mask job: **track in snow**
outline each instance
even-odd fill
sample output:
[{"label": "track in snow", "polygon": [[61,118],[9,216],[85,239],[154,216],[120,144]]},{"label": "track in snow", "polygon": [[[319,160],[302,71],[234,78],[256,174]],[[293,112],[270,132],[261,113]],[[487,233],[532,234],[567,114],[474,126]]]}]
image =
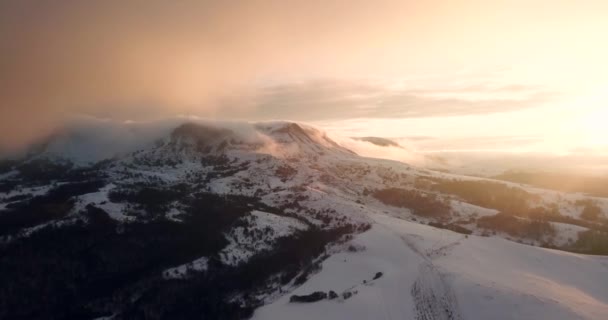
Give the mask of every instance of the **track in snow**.
[{"label": "track in snow", "polygon": [[461,320],[462,316],[460,315],[455,296],[451,288],[442,275],[432,263],[425,263],[419,266],[419,276],[412,287],[411,292],[414,300],[416,311],[416,320]]},{"label": "track in snow", "polygon": [[436,257],[446,255],[449,250],[460,242],[458,241],[450,243],[437,249],[433,249],[423,253],[415,244],[412,240],[406,237],[402,237],[405,244],[411,249],[422,257],[424,261],[419,267],[419,274],[417,279],[412,286],[411,292],[415,305],[417,320],[462,320],[463,318],[460,313],[456,298],[451,287],[443,275],[434,264],[432,259]]}]

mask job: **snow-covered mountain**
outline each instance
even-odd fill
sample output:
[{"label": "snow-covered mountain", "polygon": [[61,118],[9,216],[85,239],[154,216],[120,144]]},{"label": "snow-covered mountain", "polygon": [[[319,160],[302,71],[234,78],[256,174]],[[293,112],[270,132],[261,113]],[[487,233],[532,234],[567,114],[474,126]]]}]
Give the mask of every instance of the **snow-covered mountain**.
[{"label": "snow-covered mountain", "polygon": [[187,120],[159,123],[101,124],[69,127],[36,146],[24,159],[0,163],[0,232],[1,242],[0,283],[0,318],[167,319],[183,318],[228,319],[307,319],[602,319],[608,312],[608,258],[584,254],[608,254],[608,199],[546,190],[518,184],[428,171],[400,162],[359,156],[328,137],[322,130],[291,122],[242,123]]}]

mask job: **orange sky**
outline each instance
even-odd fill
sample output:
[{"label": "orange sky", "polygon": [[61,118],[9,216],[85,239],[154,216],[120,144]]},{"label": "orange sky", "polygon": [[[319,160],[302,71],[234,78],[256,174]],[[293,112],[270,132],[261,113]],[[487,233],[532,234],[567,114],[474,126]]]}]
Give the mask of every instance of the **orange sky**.
[{"label": "orange sky", "polygon": [[[38,135],[70,115],[83,114],[120,119],[143,119],[181,114],[194,114],[207,117],[285,118],[325,123],[339,127],[352,122],[350,108],[362,119],[402,119],[421,118],[432,127],[434,118],[444,118],[436,124],[450,122],[451,131],[436,129],[437,135],[545,135],[547,150],[568,136],[573,145],[603,145],[604,126],[595,119],[605,115],[608,80],[608,1],[457,1],[94,1],[22,1],[0,2],[0,145],[16,144]],[[480,131],[470,130],[478,124],[504,122],[507,118],[522,124],[518,127],[494,125]],[[336,100],[341,102],[327,119],[312,110],[328,110]],[[363,87],[370,96],[363,100],[356,88]],[[380,135],[383,125],[378,126],[366,129]],[[341,85],[309,85],[320,80]],[[297,104],[286,98],[298,97]],[[346,90],[341,83],[350,82]]]}]

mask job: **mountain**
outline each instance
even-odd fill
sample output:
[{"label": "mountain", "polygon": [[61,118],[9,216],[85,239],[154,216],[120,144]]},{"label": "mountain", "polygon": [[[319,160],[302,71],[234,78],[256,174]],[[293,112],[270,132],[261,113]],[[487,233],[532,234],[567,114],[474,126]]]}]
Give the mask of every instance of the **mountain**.
[{"label": "mountain", "polygon": [[367,319],[388,318],[413,319],[601,319],[608,311],[606,257],[585,254],[608,254],[608,199],[548,190],[515,183],[456,175],[422,169],[397,161],[361,157],[328,137],[323,131],[303,124],[282,121],[254,123],[183,120],[158,123],[103,123],[68,127],[40,143],[24,159],[3,162],[0,170],[0,319],[280,319],[291,318]]}]

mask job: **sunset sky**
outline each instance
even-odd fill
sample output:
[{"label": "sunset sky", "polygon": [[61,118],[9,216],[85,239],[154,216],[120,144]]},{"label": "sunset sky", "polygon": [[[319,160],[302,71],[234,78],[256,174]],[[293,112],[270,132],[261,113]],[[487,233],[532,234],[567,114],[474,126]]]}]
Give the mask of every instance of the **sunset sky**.
[{"label": "sunset sky", "polygon": [[389,1],[9,1],[0,1],[0,147],[13,147],[37,137],[69,118],[82,115],[121,120],[146,120],[177,115],[254,120],[285,119],[308,122],[347,136],[376,136],[397,138],[428,151],[487,151],[608,154],[608,1],[511,0]]}]

